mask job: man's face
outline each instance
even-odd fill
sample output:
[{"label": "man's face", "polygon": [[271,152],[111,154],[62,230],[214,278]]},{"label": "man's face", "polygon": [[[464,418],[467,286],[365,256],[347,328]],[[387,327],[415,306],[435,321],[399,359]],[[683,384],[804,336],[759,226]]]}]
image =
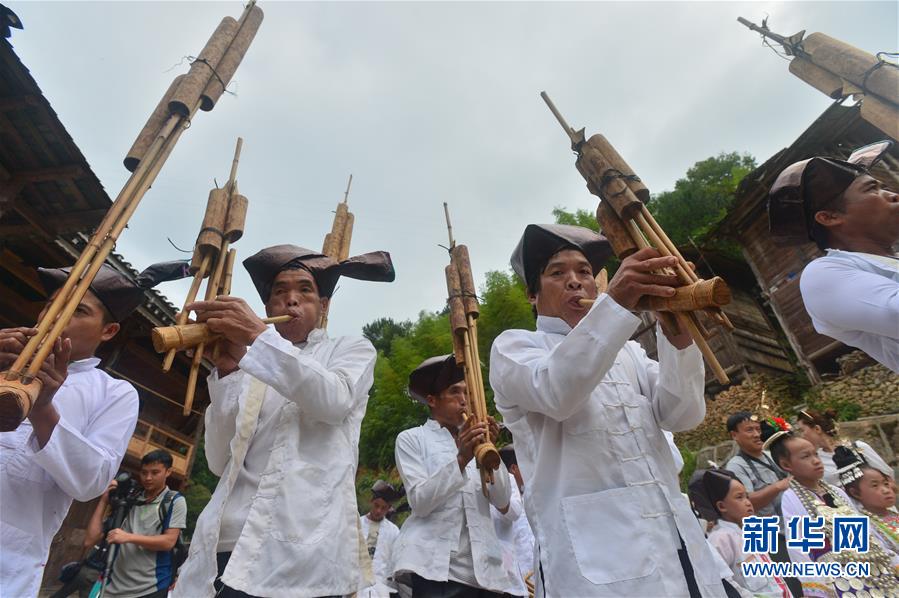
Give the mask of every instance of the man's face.
[{"label": "man's face", "polygon": [[140,482],[145,492],[149,494],[160,491],[165,485],[167,477],[170,473],[170,468],[166,468],[162,463],[156,462],[142,465],[140,471]]},{"label": "man's face", "polygon": [[756,421],[750,420],[745,420],[737,425],[735,430],[731,432],[731,437],[743,451],[752,454],[756,454],[762,450],[763,442],[761,438],[761,429],[760,424]]},{"label": "man's face", "polygon": [[876,179],[866,173],[855,178],[844,193],[844,210],[823,210],[816,213],[815,218],[818,222],[840,236],[846,237],[870,239],[880,245],[888,247],[899,241],[899,196],[896,192],[885,187]]},{"label": "man's face", "polygon": [[389,511],[390,507],[389,503],[381,498],[374,498],[371,503],[371,508],[367,517],[373,521],[382,521]]},{"label": "man's face", "polygon": [[431,412],[431,417],[441,425],[448,428],[460,428],[464,422],[464,414],[468,398],[467,386],[463,380],[448,387],[437,395],[428,395],[427,399]]},{"label": "man's face", "polygon": [[573,249],[567,249],[559,252],[550,259],[540,276],[540,289],[534,294],[529,296],[530,303],[535,306],[538,315],[561,318],[573,328],[589,311],[589,306],[584,306],[579,303],[580,299],[596,299],[597,291],[591,265],[581,252]]},{"label": "man's face", "polygon": [[276,324],[275,327],[281,336],[293,343],[303,342],[317,326],[323,310],[328,304],[329,299],[319,297],[318,288],[313,275],[307,269],[292,269],[279,272],[273,282],[269,300],[266,304],[267,316],[293,315],[294,319],[286,323]]},{"label": "man's face", "polygon": [[[62,338],[68,338],[71,342],[71,360],[75,361],[92,357],[100,343],[107,341],[114,337],[120,328],[118,323],[104,323],[107,310],[92,291],[88,290],[76,309],[70,321],[62,333]],[[39,315],[39,319],[43,318],[50,304],[60,290],[57,290],[52,296]]]}]

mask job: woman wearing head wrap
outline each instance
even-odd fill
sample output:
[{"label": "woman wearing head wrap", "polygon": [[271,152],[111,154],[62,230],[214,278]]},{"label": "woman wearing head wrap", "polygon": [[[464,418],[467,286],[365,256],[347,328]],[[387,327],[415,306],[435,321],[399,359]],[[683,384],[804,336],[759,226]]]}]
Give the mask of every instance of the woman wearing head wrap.
[{"label": "woman wearing head wrap", "polygon": [[872,176],[868,170],[891,148],[892,141],[883,141],[856,150],[847,160],[817,156],[789,166],[778,177],[770,190],[768,211],[772,235],[788,242],[806,242],[811,239],[828,254],[809,263],[801,274],[800,288],[804,304],[817,331],[863,351],[893,371],[899,372],[899,261],[894,248],[899,239],[899,195]]},{"label": "woman wearing head wrap", "polygon": [[894,552],[899,553],[899,514],[896,510],[896,495],[892,478],[888,476],[867,462],[863,454],[845,447],[837,446],[833,458],[838,468],[839,483],[854,502],[859,511],[867,516],[876,528],[876,532],[885,545]]},{"label": "woman wearing head wrap", "polygon": [[[841,443],[837,436],[837,425],[835,421],[836,412],[830,411],[821,412],[809,409],[798,412],[796,426],[796,432],[809,441],[817,448],[818,455],[824,466],[824,481],[833,485],[839,485],[840,481],[837,471],[838,467],[835,462],[834,451]],[[870,445],[860,440],[856,440],[849,443],[849,448],[864,455],[865,461],[892,479],[894,475],[892,468],[882,459]]]}]

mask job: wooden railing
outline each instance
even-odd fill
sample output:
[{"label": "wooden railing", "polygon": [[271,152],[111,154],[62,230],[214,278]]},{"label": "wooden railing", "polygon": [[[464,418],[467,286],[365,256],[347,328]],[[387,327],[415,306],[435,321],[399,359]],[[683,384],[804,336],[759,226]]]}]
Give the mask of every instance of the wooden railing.
[{"label": "wooden railing", "polygon": [[150,451],[158,449],[166,450],[173,457],[173,472],[181,476],[185,476],[193,453],[194,447],[190,441],[182,437],[144,420],[139,419],[134,433],[129,441],[127,453],[135,458],[140,459]]}]

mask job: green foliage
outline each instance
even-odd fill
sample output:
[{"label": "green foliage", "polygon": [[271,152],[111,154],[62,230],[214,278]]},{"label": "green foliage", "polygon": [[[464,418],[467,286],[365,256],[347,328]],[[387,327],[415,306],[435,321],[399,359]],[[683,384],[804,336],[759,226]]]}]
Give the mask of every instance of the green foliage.
[{"label": "green foliage", "polygon": [[208,464],[205,455],[205,443],[202,438],[196,450],[195,458],[187,488],[183,492],[187,505],[187,527],[184,534],[188,537],[192,536],[197,519],[209,501],[215,489],[219,479],[208,468]]},{"label": "green foliage", "polygon": [[823,395],[815,390],[807,392],[808,408],[821,412],[825,412],[832,409],[836,414],[836,421],[852,421],[861,417],[863,410],[856,397]]},{"label": "green foliage", "polygon": [[568,212],[563,208],[558,206],[553,209],[552,213],[556,223],[559,224],[581,226],[595,231],[599,231],[599,226],[594,213],[584,209],[578,209],[574,212]]},{"label": "green foliage", "polygon": [[408,335],[412,328],[412,322],[407,320],[400,322],[396,322],[390,318],[380,318],[373,322],[364,326],[362,332],[364,337],[368,339],[373,345],[377,351],[382,352],[389,357],[392,342],[394,338],[402,337]]},{"label": "green foliage", "polygon": [[684,464],[679,476],[681,491],[687,493],[688,484],[690,479],[697,467],[697,454],[689,449],[684,447],[678,447],[682,457]]},{"label": "green foliage", "polygon": [[756,161],[751,155],[732,152],[720,154],[697,163],[687,171],[686,176],[676,182],[674,190],[661,192],[653,197],[648,207],[662,228],[677,246],[689,244],[692,238],[698,244],[725,215],[732,202],[737,186],[744,176],[756,168]]},{"label": "green foliage", "polygon": [[191,537],[194,531],[198,517],[211,498],[212,493],[209,488],[201,484],[195,483],[191,483],[183,493],[186,501],[187,509],[187,526],[185,530],[185,535],[187,538]]}]

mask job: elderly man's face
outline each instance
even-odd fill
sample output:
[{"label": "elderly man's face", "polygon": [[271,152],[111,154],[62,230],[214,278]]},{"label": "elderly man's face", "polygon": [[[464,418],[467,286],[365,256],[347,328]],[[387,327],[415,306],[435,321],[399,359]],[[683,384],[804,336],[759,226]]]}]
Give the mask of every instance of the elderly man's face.
[{"label": "elderly man's face", "polygon": [[572,249],[566,249],[555,254],[549,261],[540,276],[539,290],[528,298],[539,315],[561,318],[573,328],[587,313],[590,307],[579,304],[581,299],[595,299],[598,295],[592,267],[582,252]]},{"label": "elderly man's face", "polygon": [[292,269],[279,272],[273,282],[266,310],[268,316],[291,315],[295,317],[288,322],[274,325],[281,336],[293,343],[305,341],[312,330],[316,328],[323,310],[328,304],[329,299],[319,297],[318,288],[313,275],[307,269]]}]

